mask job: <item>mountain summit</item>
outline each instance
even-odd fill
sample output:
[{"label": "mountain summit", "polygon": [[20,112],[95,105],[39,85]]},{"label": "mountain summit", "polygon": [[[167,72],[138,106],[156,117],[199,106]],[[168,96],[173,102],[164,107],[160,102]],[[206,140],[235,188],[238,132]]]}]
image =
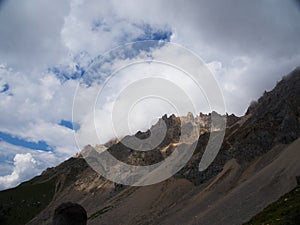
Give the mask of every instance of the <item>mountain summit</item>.
[{"label": "mountain summit", "polygon": [[[204,171],[199,172],[199,163],[203,155],[210,135],[219,129],[211,129],[211,116],[218,113],[191,115],[180,117],[164,115],[158,122],[145,132],[138,132],[133,136],[127,136],[121,141],[112,141],[104,146],[86,146],[82,153],[65,161],[56,167],[47,169],[40,175],[12,189],[0,192],[0,224],[50,224],[54,209],[61,203],[70,201],[79,203],[84,206],[88,213],[88,224],[112,224],[217,224],[228,225],[245,223],[271,203],[281,196],[295,188],[297,184],[296,177],[300,175],[299,153],[300,139],[300,69],[298,68],[281,80],[272,91],[266,92],[256,102],[252,102],[245,115],[239,118],[234,115],[218,115],[220,119],[227,121],[226,131],[223,143],[217,156],[211,165]],[[169,157],[173,152],[175,147],[181,144],[181,133],[183,129],[189,130],[195,126],[199,126],[199,132],[186,135],[185,140],[185,149],[194,146],[195,150],[188,163],[171,178],[157,184],[141,187],[126,186],[114,183],[106,179],[94,171],[86,162],[82,156],[84,152],[100,154],[104,151],[108,151],[116,158],[128,164],[141,166],[154,164]],[[166,124],[167,130],[163,140],[159,145],[149,151],[142,152],[126,147],[123,141],[130,142],[132,138],[145,139],[152,134],[159,134],[162,123]]]}]

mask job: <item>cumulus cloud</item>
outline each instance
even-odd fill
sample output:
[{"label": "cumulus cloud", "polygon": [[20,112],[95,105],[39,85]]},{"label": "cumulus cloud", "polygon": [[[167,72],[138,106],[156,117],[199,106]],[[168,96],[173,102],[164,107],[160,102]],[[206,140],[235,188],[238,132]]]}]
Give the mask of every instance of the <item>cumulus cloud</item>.
[{"label": "cumulus cloud", "polygon": [[[2,82],[9,84],[10,88],[8,91],[0,95],[1,115],[1,130],[9,129],[10,130],[14,129],[19,130],[19,128],[31,122],[42,120],[53,122],[56,122],[63,118],[71,121],[72,98],[78,82],[72,80],[62,83],[58,80],[54,74],[42,72],[36,73],[33,72],[29,73],[21,72],[5,66],[0,69],[0,74]],[[18,127],[14,127],[17,123]]]},{"label": "cumulus cloud", "polygon": [[[109,73],[114,69],[138,60],[142,60],[151,55],[155,57],[167,56],[183,60],[179,54],[169,55],[165,48],[144,48],[140,51],[127,50],[121,54],[113,56],[101,65],[101,73],[86,78],[86,84],[78,87],[78,79],[87,75],[86,71],[108,51],[122,44],[138,40],[156,38],[178,43],[190,49],[201,58],[215,75],[224,95],[227,112],[242,115],[251,101],[259,97],[265,89],[271,89],[281,77],[300,64],[300,49],[297,48],[300,34],[300,12],[296,1],[228,1],[168,0],[138,1],[70,0],[66,1],[32,0],[17,2],[13,0],[0,3],[0,131],[8,133],[29,141],[37,142],[43,140],[53,148],[52,159],[47,166],[53,165],[78,152],[72,130],[59,125],[61,120],[72,121],[72,117],[81,127],[76,133],[80,143],[89,144],[104,142],[112,136],[111,117],[112,103],[123,88],[143,77],[147,67],[132,66],[125,71],[105,93],[104,101],[98,104],[94,111],[95,99]],[[0,167],[12,173],[0,178],[2,188],[13,186],[46,168],[40,166],[46,153],[10,145],[1,141]],[[137,104],[128,116],[131,122],[133,132],[140,128],[145,129],[158,114],[174,112],[173,108],[161,101],[154,100],[143,104]],[[210,110],[205,101],[205,96],[177,71],[161,66],[152,67],[150,72],[179,85],[190,98],[200,100],[196,103],[196,110],[206,112]],[[82,95],[77,95],[78,106],[74,116],[72,110],[74,92],[83,89]],[[102,139],[90,130],[96,125],[103,134]],[[3,186],[3,181],[10,185]]]},{"label": "cumulus cloud", "polygon": [[30,178],[34,175],[37,175],[39,171],[40,172],[37,168],[38,166],[38,162],[34,159],[30,153],[25,153],[27,154],[16,154],[14,158],[14,167],[12,173],[9,175],[4,176],[0,177],[0,189],[4,189],[19,184],[20,181],[23,181]]},{"label": "cumulus cloud", "polygon": [[[83,1],[74,1],[64,26],[62,35],[70,51],[74,53],[87,48],[92,54],[98,54],[109,50],[127,41],[131,41],[143,32],[135,24],[148,24],[162,28],[167,26],[172,32],[172,41],[180,43],[194,51],[207,63],[220,62],[223,68],[215,73],[223,89],[228,111],[240,115],[244,113],[251,99],[255,99],[266,89],[271,89],[279,78],[299,64],[300,49],[296,47],[300,33],[300,24],[294,22],[300,19],[299,8],[294,1],[281,2],[277,1],[244,2],[232,1],[227,2],[219,1],[191,1],[187,3],[182,1],[157,1],[113,1],[106,3],[99,1],[90,1],[88,5]],[[236,95],[234,91],[238,88],[246,91],[240,95]],[[93,31],[93,24],[99,24],[99,28]],[[90,12],[87,16],[86,11]]]},{"label": "cumulus cloud", "polygon": [[68,154],[60,153],[47,152],[39,150],[34,150],[10,144],[0,140],[0,150],[1,148],[0,157],[0,168],[6,171],[1,170],[0,181],[0,190],[16,186],[22,182],[27,180],[39,174],[48,167],[51,167],[59,163],[63,160],[67,159],[69,156]]},{"label": "cumulus cloud", "polygon": [[[198,59],[193,55],[186,55],[185,49],[172,44],[167,44],[157,49],[155,48],[147,54],[143,50],[136,57],[124,60],[122,59],[116,59],[109,64],[112,71],[117,71],[102,84],[96,84],[89,87],[81,86],[77,90],[76,96],[74,102],[73,118],[81,125],[81,129],[76,132],[76,135],[80,148],[88,144],[93,144],[106,143],[109,139],[117,137],[120,138],[128,134],[133,134],[139,130],[145,130],[151,126],[156,120],[166,113],[168,114],[185,115],[189,112],[197,114],[201,111],[206,113],[216,109],[214,105],[211,105],[203,92],[208,87],[204,78],[198,83],[182,69],[193,71],[201,70],[201,67],[206,65],[202,61],[195,60],[200,63],[190,62],[189,58]],[[131,103],[130,110],[122,108],[120,112],[113,114],[117,105],[127,103]],[[148,88],[154,89],[150,96],[145,95],[145,90]],[[180,69],[175,66],[183,63],[185,67]],[[127,46],[127,50],[130,51],[133,46]],[[126,121],[123,125],[119,125],[121,121]],[[131,102],[133,96],[137,98]],[[159,84],[164,82],[164,86]],[[210,90],[214,90],[212,86]]]},{"label": "cumulus cloud", "polygon": [[[72,122],[72,101],[74,93],[78,84],[73,79],[62,83],[53,73],[41,72],[42,76],[34,73],[30,74],[13,69],[3,65],[0,69],[1,81],[9,84],[9,89],[5,92],[0,94],[1,116],[0,121],[0,130],[6,133],[31,142],[45,141],[54,151],[53,153],[44,152],[20,147],[9,144],[3,141],[0,142],[0,157],[2,172],[6,176],[0,177],[1,183],[1,188],[5,188],[12,187],[21,182],[36,175],[48,167],[53,166],[62,161],[72,156],[79,151],[74,140],[74,135],[72,130],[59,124],[62,119]],[[24,156],[29,164],[29,161],[26,153],[30,153],[36,163],[32,163],[32,167],[26,167],[20,159]],[[24,167],[24,171],[20,169],[19,164]],[[9,171],[13,171],[10,175],[6,175]],[[16,159],[16,154],[20,154]],[[13,159],[15,164],[12,165]]]},{"label": "cumulus cloud", "polygon": [[[193,1],[186,2],[185,1],[139,1],[138,3],[130,1],[124,1],[120,4],[113,0],[115,9],[122,17],[129,18],[133,20],[142,20],[149,23],[164,23],[169,25],[174,33],[172,41],[180,43],[194,51],[207,63],[221,62],[223,68],[215,73],[223,89],[228,111],[240,115],[244,113],[249,103],[249,99],[257,99],[265,89],[271,89],[281,77],[299,65],[300,49],[296,48],[300,31],[300,25],[294,21],[300,20],[300,12],[295,1],[288,1],[284,2],[276,1],[243,2],[235,1]],[[237,95],[234,90],[245,90]],[[233,74],[239,74],[238,78]]]}]

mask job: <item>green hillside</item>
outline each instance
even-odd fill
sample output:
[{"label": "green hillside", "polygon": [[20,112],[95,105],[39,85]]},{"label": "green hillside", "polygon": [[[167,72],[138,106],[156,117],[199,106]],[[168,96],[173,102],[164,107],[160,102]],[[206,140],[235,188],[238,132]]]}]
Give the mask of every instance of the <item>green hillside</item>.
[{"label": "green hillside", "polygon": [[49,180],[44,182],[34,184],[24,183],[17,187],[12,189],[5,190],[0,192],[0,225],[20,225],[25,224],[31,220],[35,216],[43,209],[47,206],[52,199],[55,191],[55,180]]}]

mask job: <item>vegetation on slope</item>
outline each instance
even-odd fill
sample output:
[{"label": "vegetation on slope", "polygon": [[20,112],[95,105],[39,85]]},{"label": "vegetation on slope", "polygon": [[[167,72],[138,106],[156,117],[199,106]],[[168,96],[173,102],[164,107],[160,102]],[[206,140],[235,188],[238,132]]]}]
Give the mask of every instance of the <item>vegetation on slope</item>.
[{"label": "vegetation on slope", "polygon": [[9,225],[13,224],[18,225],[26,224],[28,222],[49,204],[52,199],[55,192],[55,180],[52,179],[41,183],[32,184],[24,183],[17,187],[12,189],[5,190],[0,192],[0,225]]},{"label": "vegetation on slope", "polygon": [[254,217],[247,223],[244,225],[268,225],[266,224],[273,225],[295,225],[299,224],[300,218],[300,185],[298,182],[298,185],[295,189],[281,197],[280,199],[270,205],[261,212]]}]

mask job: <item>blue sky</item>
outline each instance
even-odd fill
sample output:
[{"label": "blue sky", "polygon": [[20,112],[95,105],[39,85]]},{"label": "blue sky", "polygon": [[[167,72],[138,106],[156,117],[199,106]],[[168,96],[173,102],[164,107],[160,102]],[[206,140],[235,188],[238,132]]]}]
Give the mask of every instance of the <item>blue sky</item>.
[{"label": "blue sky", "polygon": [[[28,141],[24,139],[14,136],[8,133],[0,132],[0,140],[14,145],[23,147],[28,148],[34,150],[50,151],[53,149],[44,141],[40,141],[36,142]],[[64,123],[64,126],[70,127],[70,123]]]},{"label": "blue sky", "polygon": [[[178,43],[196,53],[213,72],[222,90],[228,112],[242,115],[251,101],[258,98],[264,91],[272,88],[281,77],[300,64],[300,50],[298,46],[300,34],[300,13],[296,1],[199,1],[194,0],[188,1],[99,1],[70,0],[66,1],[32,0],[18,2],[13,0],[3,2],[0,6],[0,171],[0,189],[12,187],[38,174],[48,167],[55,165],[80,151],[75,141],[74,134],[87,144],[100,144],[112,137],[111,133],[107,132],[107,136],[102,140],[96,140],[85,133],[94,125],[84,115],[93,96],[97,95],[100,87],[113,70],[123,63],[129,63],[158,55],[169,54],[164,47],[165,42]],[[105,103],[99,112],[103,119],[99,121],[105,131],[109,116],[110,100],[118,89],[113,87],[106,94]],[[72,112],[74,97],[79,84],[86,89],[86,95],[82,97],[82,105],[78,111],[79,118],[75,118]],[[154,117],[153,107],[150,105],[142,110],[143,115],[138,118],[137,127],[149,126],[148,118]],[[132,69],[130,78],[123,76],[118,82],[119,88],[129,80],[138,77],[138,71]],[[107,51],[135,40],[137,43],[107,56]],[[184,82],[171,73],[163,76],[174,78],[174,82],[184,85]],[[159,104],[157,113],[172,112]],[[156,40],[146,44],[142,40]],[[97,73],[86,72],[96,68]],[[180,55],[170,56],[180,59]],[[206,111],[199,106],[198,111]]]}]

